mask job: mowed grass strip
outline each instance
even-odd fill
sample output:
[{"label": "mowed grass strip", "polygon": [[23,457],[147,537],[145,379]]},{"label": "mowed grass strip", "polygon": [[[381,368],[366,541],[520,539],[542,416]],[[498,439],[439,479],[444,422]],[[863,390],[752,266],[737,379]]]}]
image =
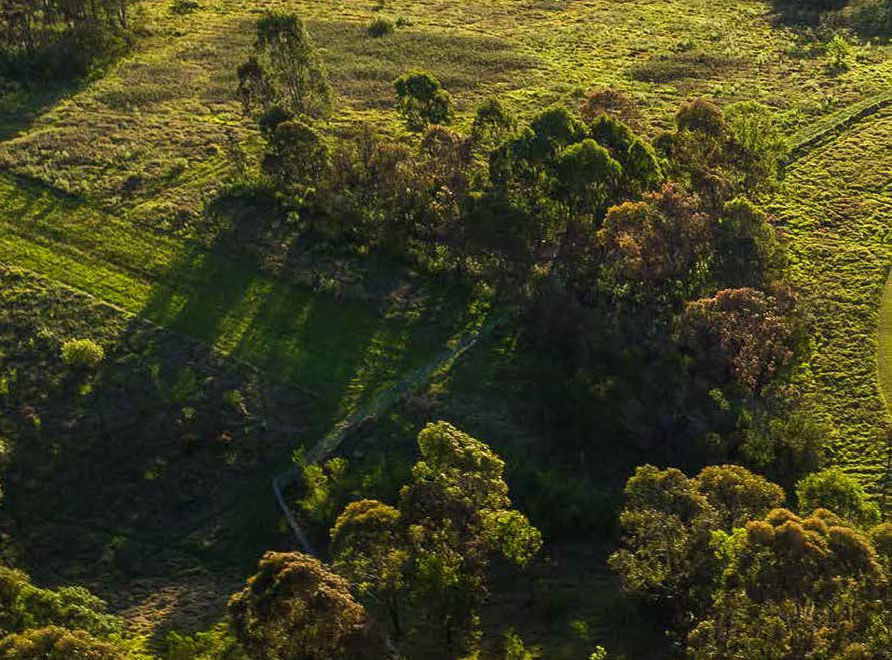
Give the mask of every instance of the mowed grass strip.
[{"label": "mowed grass strip", "polygon": [[879,351],[877,329],[881,328],[880,343],[890,338],[882,331],[880,305],[892,255],[892,140],[892,108],[888,108],[852,126],[838,138],[811,151],[788,169],[785,191],[773,208],[793,250],[793,279],[812,305],[814,351],[803,381],[817,411],[833,431],[830,441],[831,461],[853,473],[878,492],[887,481],[888,445],[884,438],[890,418],[877,375],[878,358],[882,383],[890,382],[888,351]]},{"label": "mowed grass strip", "polygon": [[164,233],[145,230],[42,187],[0,175],[0,262],[34,271],[87,292],[125,310],[201,340],[222,352],[250,363],[284,381],[314,392],[327,414],[346,414],[366,396],[395,381],[400,374],[434,355],[470,320],[462,299],[440,299],[403,310],[398,299],[383,308],[364,301],[343,301],[259,272],[253,264],[240,262],[227,253],[202,249]]},{"label": "mowed grass strip", "polygon": [[883,288],[878,334],[878,371],[882,390],[887,406],[892,406],[892,273]]}]

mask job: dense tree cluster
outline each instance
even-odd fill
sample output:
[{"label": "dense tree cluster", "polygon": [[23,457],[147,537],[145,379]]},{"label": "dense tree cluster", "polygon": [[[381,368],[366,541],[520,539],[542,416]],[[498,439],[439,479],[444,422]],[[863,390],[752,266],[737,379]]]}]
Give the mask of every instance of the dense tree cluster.
[{"label": "dense tree cluster", "polygon": [[[855,480],[832,470],[799,483],[799,515],[783,508],[784,490],[738,466],[712,466],[690,479],[678,470],[643,466],[629,480],[625,490],[626,504],[619,518],[624,532],[623,546],[609,561],[629,593],[655,601],[672,615],[679,642],[692,660],[721,660],[729,657],[785,659],[813,658],[881,658],[892,646],[892,594],[889,590],[888,524],[876,525],[878,517]],[[835,506],[849,518],[845,519],[823,505]]]},{"label": "dense tree cluster", "polygon": [[43,589],[33,585],[26,573],[0,566],[0,657],[11,660],[67,660],[71,658],[83,658],[87,660],[142,660],[150,657],[144,652],[143,640],[126,636],[122,619],[107,612],[106,603],[82,587],[63,587],[56,590]]},{"label": "dense tree cluster", "polygon": [[85,74],[97,58],[105,59],[122,49],[130,29],[133,0],[0,0],[0,74],[24,79],[66,78]]},{"label": "dense tree cluster", "polygon": [[542,357],[541,398],[560,416],[578,420],[580,437],[595,420],[577,411],[642,410],[645,414],[628,413],[621,432],[638,444],[686,454],[694,464],[707,458],[743,460],[764,469],[769,456],[781,456],[788,473],[772,475],[786,483],[820,460],[812,441],[776,433],[761,444],[780,415],[788,416],[797,403],[782,386],[804,355],[804,315],[797,295],[784,283],[788,262],[783,242],[758,202],[777,188],[787,145],[767,108],[747,101],[722,108],[704,98],[680,105],[673,128],[648,139],[625,122],[642,127],[634,102],[612,90],[596,90],[582,102],[578,117],[565,107],[548,107],[520,123],[497,98],[482,102],[466,135],[443,125],[452,118],[449,95],[432,75],[414,71],[395,80],[396,106],[414,135],[399,142],[377,136],[368,125],[354,135],[334,137],[323,121],[332,98],[319,57],[298,17],[271,13],[259,22],[255,54],[239,71],[239,90],[247,113],[257,120],[265,145],[246,191],[275,200],[284,219],[275,230],[279,244],[297,236],[312,249],[379,253],[431,271],[485,283],[519,311],[531,355]]}]

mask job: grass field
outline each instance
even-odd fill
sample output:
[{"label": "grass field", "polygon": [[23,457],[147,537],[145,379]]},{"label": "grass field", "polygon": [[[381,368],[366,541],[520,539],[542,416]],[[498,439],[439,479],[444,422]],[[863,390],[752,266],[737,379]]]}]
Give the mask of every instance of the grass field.
[{"label": "grass field", "polygon": [[[524,117],[552,103],[575,104],[588,89],[611,85],[635,95],[650,131],[667,126],[679,102],[701,94],[725,103],[752,98],[772,106],[788,132],[808,136],[826,116],[889,89],[892,46],[857,46],[848,71],[832,72],[820,47],[781,21],[762,0],[481,0],[477,2],[288,0],[199,0],[199,11],[173,16],[164,0],[144,3],[148,30],[131,53],[103,76],[76,87],[10,95],[0,101],[0,381],[8,387],[15,373],[39,372],[42,379],[0,396],[8,422],[25,443],[7,502],[20,552],[37,577],[49,582],[83,582],[97,589],[142,630],[201,625],[221,611],[225,595],[243,579],[260,550],[281,543],[268,480],[297,444],[310,444],[334,422],[432,355],[483,317],[468,294],[403,274],[374,295],[338,295],[269,273],[249,254],[232,251],[231,228],[208,230],[201,211],[231,173],[226,143],[254,135],[234,99],[235,69],[250,51],[253,24],[262,8],[298,8],[321,49],[339,100],[335,131],[366,120],[390,135],[404,131],[393,110],[392,80],[410,69],[430,69],[454,96],[462,127],[482,98],[496,93]],[[833,432],[831,458],[878,490],[887,473],[883,434],[888,418],[876,372],[892,397],[892,282],[886,287],[887,305],[877,311],[892,254],[892,109],[886,109],[817,144],[788,168],[786,189],[771,208],[794,249],[794,280],[814,304],[814,356],[802,381]],[[411,455],[415,426],[436,412],[490,443],[508,460],[513,487],[533,494],[517,501],[543,528],[542,512],[587,493],[590,511],[568,512],[568,526],[594,512],[613,512],[621,481],[642,457],[595,437],[611,460],[591,471],[604,481],[575,480],[573,466],[551,466],[551,436],[532,437],[549,422],[530,413],[535,391],[517,380],[508,336],[475,349],[458,368],[401,408],[385,426],[347,450],[353,460],[395,452],[398,461]],[[545,587],[554,591],[554,611],[527,611],[516,583],[496,587],[554,658],[577,657],[587,641],[571,637],[574,619],[590,625],[593,636],[634,657],[656,657],[664,641],[656,630],[641,635],[641,623],[603,569],[604,547],[555,547]],[[91,389],[83,393],[61,368],[56,351],[62,338],[88,335],[102,342],[112,358]],[[382,40],[367,37],[364,26],[379,13],[410,23]],[[215,415],[225,391],[244,391],[250,416]],[[177,444],[184,422],[200,447]],[[592,586],[580,601],[575,581],[580,574]],[[514,468],[523,464],[550,467],[524,474]],[[124,398],[107,420],[98,412]],[[36,431],[22,405],[40,416]],[[134,435],[134,419],[150,421]]]},{"label": "grass field", "polygon": [[[309,427],[315,402],[312,396],[278,384],[256,370],[226,358],[205,345],[155,325],[77,291],[16,268],[0,267],[0,437],[14,440],[12,457],[4,473],[3,549],[44,584],[86,584],[126,615],[132,627],[144,632],[205,625],[220,614],[228,594],[238,586],[263,550],[285,543],[288,537],[277,529],[277,514],[268,489],[269,477]],[[105,347],[106,360],[96,375],[88,379],[73,373],[61,361],[58,348],[64,340],[89,336]]]},{"label": "grass field", "polygon": [[[466,124],[476,104],[487,95],[499,95],[524,116],[555,102],[574,104],[585,90],[610,84],[635,95],[652,126],[666,126],[679,102],[696,95],[709,95],[724,103],[753,98],[772,106],[790,131],[808,125],[814,119],[888,87],[891,70],[888,46],[856,47],[852,66],[845,72],[831,72],[821,48],[782,23],[763,0],[693,0],[630,0],[625,2],[480,0],[469,4],[411,0],[347,3],[324,0],[277,0],[262,7],[298,9],[321,48],[338,98],[337,121],[341,125],[365,120],[390,133],[401,131],[394,109],[392,81],[407,70],[430,69],[455,96],[460,124]],[[183,16],[170,14],[167,2],[145,3],[151,33],[141,39],[135,52],[98,80],[72,92],[42,113],[16,111],[1,122],[8,136],[18,118],[20,131],[0,146],[0,162],[16,172],[88,198],[119,216],[189,234],[203,204],[229,171],[225,153],[229,133],[237,138],[250,133],[234,98],[236,67],[249,53],[253,24],[262,6],[247,0],[202,0],[199,10]],[[377,39],[365,35],[365,25],[379,13],[411,22],[388,37]],[[41,107],[47,99],[25,99]]]},{"label": "grass field", "polygon": [[27,268],[88,292],[123,309],[205,342],[225,355],[247,361],[285,382],[315,392],[323,418],[347,414],[360,397],[383,387],[436,352],[468,323],[476,321],[464,310],[462,292],[450,291],[435,294],[423,291],[405,297],[396,291],[379,304],[358,300],[344,301],[260,272],[256,264],[234,258],[229,252],[190,244],[166,234],[143,229],[93,209],[88,205],[47,189],[0,177],[0,262]]},{"label": "grass field", "polygon": [[[789,239],[794,255],[794,280],[813,305],[814,353],[803,379],[814,398],[814,403],[834,433],[831,442],[831,461],[848,469],[878,492],[888,480],[887,467],[889,447],[884,438],[889,416],[877,377],[878,352],[877,327],[888,328],[888,320],[881,325],[880,304],[892,254],[892,160],[892,108],[886,108],[818,146],[794,163],[787,172],[786,191],[774,210]],[[880,332],[880,373],[887,388],[889,382],[888,349],[882,350],[888,331]]]}]

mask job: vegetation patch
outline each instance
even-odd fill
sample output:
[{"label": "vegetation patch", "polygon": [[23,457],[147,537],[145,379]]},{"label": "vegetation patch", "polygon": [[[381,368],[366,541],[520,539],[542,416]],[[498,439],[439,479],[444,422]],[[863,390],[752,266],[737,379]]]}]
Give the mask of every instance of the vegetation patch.
[{"label": "vegetation patch", "polygon": [[[890,488],[888,468],[890,446],[885,437],[889,416],[877,376],[877,330],[880,325],[880,305],[892,255],[888,236],[892,227],[892,202],[889,197],[889,151],[892,146],[892,112],[887,108],[861,121],[835,139],[812,150],[788,167],[784,196],[773,204],[778,223],[788,237],[794,255],[793,272],[797,285],[811,298],[814,351],[805,380],[812,393],[816,406],[835,433],[831,442],[832,462],[854,473],[877,494]],[[882,382],[890,382],[886,358],[879,363]]]}]

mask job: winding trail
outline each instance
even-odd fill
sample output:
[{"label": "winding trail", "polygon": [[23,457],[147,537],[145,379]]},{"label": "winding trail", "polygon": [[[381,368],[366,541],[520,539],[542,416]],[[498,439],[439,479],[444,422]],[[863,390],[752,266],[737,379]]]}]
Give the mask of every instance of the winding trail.
[{"label": "winding trail", "polygon": [[[428,361],[408,373],[389,387],[378,393],[370,400],[339,422],[311,448],[305,454],[306,463],[317,463],[324,460],[340,447],[350,431],[388,409],[408,395],[419,391],[437,375],[447,372],[462,355],[490,334],[506,318],[507,314],[492,314],[486,322],[466,332],[451,345]],[[295,512],[288,504],[284,495],[285,488],[299,480],[301,475],[298,467],[294,466],[273,478],[272,487],[278,505],[296,540],[305,553],[317,556]]]}]

